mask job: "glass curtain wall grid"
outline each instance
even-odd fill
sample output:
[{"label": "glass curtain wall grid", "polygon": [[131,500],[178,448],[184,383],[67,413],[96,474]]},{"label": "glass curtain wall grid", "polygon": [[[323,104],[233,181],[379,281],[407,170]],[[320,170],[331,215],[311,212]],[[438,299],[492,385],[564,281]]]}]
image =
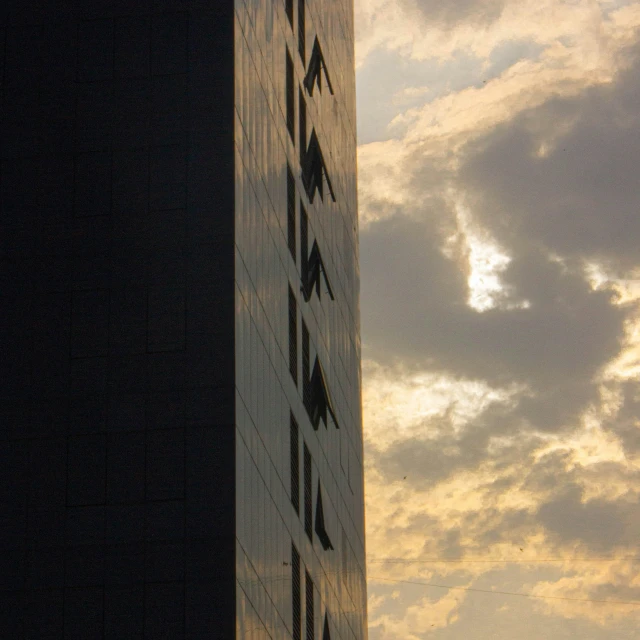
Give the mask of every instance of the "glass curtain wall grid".
[{"label": "glass curtain wall grid", "polygon": [[[245,560],[239,598],[255,611],[257,626],[269,632],[269,607],[294,639],[367,638],[364,560],[364,526],[362,502],[362,450],[357,303],[357,214],[355,192],[355,147],[352,40],[351,10],[343,0],[279,0],[272,23],[265,21],[262,2],[235,3],[242,30],[240,69],[242,73],[241,105],[237,105],[240,140],[235,140],[242,163],[242,208],[237,210],[237,228],[243,229],[235,244],[241,271],[236,277],[242,302],[240,326],[250,326],[245,352],[251,361],[255,345],[265,358],[242,363],[258,373],[243,377],[237,393],[247,415],[239,435],[246,444],[247,463],[273,501],[274,526],[291,540],[291,560],[279,560],[283,567],[291,563],[288,606],[281,608],[269,582],[267,568],[273,560],[260,546],[261,532],[251,527],[237,538]],[[245,522],[259,522],[271,508],[267,500],[264,510],[251,499],[240,508]],[[269,403],[260,404],[261,380],[267,377],[278,408],[272,419],[263,414]],[[271,476],[286,478],[287,504],[279,503],[272,483],[266,479]],[[265,173],[259,159],[265,139],[274,163]],[[258,612],[256,589],[263,589],[267,606]],[[263,110],[259,103],[270,103],[270,114]],[[285,378],[279,354],[285,354]],[[306,51],[307,38],[314,45]],[[269,277],[263,283],[266,264]],[[279,58],[285,65],[270,63]]]}]

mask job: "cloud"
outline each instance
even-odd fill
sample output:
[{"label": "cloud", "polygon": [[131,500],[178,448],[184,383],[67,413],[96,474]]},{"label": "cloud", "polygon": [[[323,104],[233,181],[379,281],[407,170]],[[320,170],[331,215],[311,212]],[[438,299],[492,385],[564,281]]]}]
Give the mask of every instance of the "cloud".
[{"label": "cloud", "polygon": [[524,242],[528,244],[538,243],[549,251],[563,256],[601,261],[620,269],[638,266],[637,240],[640,235],[640,196],[637,189],[637,167],[640,162],[640,144],[635,133],[640,125],[637,97],[640,88],[639,63],[635,63],[611,85],[591,88],[578,96],[552,100],[523,114],[492,132],[469,149],[459,175],[468,202],[479,222],[490,226],[499,242],[520,248]]},{"label": "cloud", "polygon": [[596,552],[606,552],[618,546],[629,546],[635,551],[640,517],[638,497],[633,495],[617,501],[613,501],[602,499],[584,500],[582,488],[576,485],[563,487],[563,493],[541,506],[537,514],[537,521],[543,525],[553,541],[566,545],[573,542],[582,543]]},{"label": "cloud", "polygon": [[[546,2],[464,3],[435,7],[427,2],[369,2],[371,31],[362,54],[363,69],[378,55],[409,59],[413,69],[434,69],[464,49],[473,72],[454,88],[415,78],[394,85],[396,116],[389,138],[359,149],[363,344],[366,361],[364,406],[366,447],[368,552],[371,559],[400,558],[403,563],[370,565],[369,575],[560,597],[591,599],[637,599],[639,586],[632,558],[640,489],[640,335],[637,292],[630,283],[640,274],[637,171],[640,155],[639,62],[634,45],[640,20],[640,3]],[[460,602],[438,618],[439,632],[484,638],[503,628],[505,636],[540,637],[535,626],[522,630],[522,619],[544,620],[546,637],[563,637],[562,619],[573,618],[575,636],[601,639],[634,629],[630,611],[570,601],[486,598],[486,630],[479,630],[472,598],[459,591]],[[400,585],[392,587],[414,596],[394,599],[381,583],[372,583],[376,607],[371,616],[372,639],[428,637],[428,615],[435,602]]]},{"label": "cloud", "polygon": [[626,453],[631,457],[640,453],[640,383],[634,380],[628,380],[621,383],[616,389],[619,401],[615,409],[603,422],[603,426],[617,435]]},{"label": "cloud", "polygon": [[431,633],[455,623],[458,618],[458,613],[464,597],[464,593],[453,591],[441,592],[432,597],[423,595],[406,604],[402,616],[398,616],[394,609],[397,610],[397,603],[390,598],[382,598],[383,602],[390,601],[395,607],[387,607],[387,610],[377,611],[370,616],[370,638],[380,640],[388,640],[398,638],[405,640],[420,640],[425,637],[424,633]]},{"label": "cloud", "polygon": [[362,283],[362,312],[365,343],[377,358],[399,358],[433,370],[445,371],[456,376],[486,380],[495,386],[517,381],[542,389],[567,381],[590,380],[618,351],[623,332],[623,313],[612,304],[613,293],[607,290],[593,291],[583,277],[535,251],[515,256],[504,275],[504,282],[515,297],[529,300],[528,309],[494,309],[481,313],[467,306],[468,290],[465,256],[448,257],[443,250],[447,235],[455,230],[453,217],[443,210],[414,211],[411,216],[396,215],[371,224],[361,232],[361,269],[369,275]]},{"label": "cloud", "polygon": [[437,59],[446,60],[460,53],[485,59],[507,42],[529,42],[571,56],[585,68],[600,64],[620,42],[620,38],[631,38],[640,18],[640,12],[636,3],[630,4],[620,1],[609,2],[541,0],[535,2],[516,0],[463,0],[453,3],[438,3],[432,0],[356,0],[356,58],[359,68],[370,54],[382,50],[396,51],[408,58],[419,60]]},{"label": "cloud", "polygon": [[[599,399],[598,379],[604,369],[621,351],[629,309],[619,305],[614,286],[593,287],[584,268],[589,261],[601,260],[620,269],[636,266],[634,248],[638,237],[633,162],[640,148],[632,132],[638,125],[632,96],[638,84],[634,56],[628,53],[628,68],[614,82],[562,98],[553,98],[525,110],[458,148],[455,163],[409,151],[398,142],[372,144],[364,155],[364,222],[361,234],[362,298],[363,331],[367,353],[383,362],[399,361],[459,378],[483,380],[495,387],[515,382],[527,388],[516,405],[514,424],[546,431],[578,426],[585,410]],[[464,204],[473,223],[505,252],[509,259],[501,271],[494,307],[481,313],[470,307],[470,261],[457,203]],[[574,149],[572,164],[563,153],[566,148]],[[410,131],[419,131],[421,120],[415,120]]]},{"label": "cloud", "polygon": [[510,0],[460,0],[454,3],[445,3],[434,0],[400,0],[408,14],[420,13],[424,20],[432,24],[451,28],[456,25],[465,24],[489,24],[495,22],[501,15],[504,8]]}]

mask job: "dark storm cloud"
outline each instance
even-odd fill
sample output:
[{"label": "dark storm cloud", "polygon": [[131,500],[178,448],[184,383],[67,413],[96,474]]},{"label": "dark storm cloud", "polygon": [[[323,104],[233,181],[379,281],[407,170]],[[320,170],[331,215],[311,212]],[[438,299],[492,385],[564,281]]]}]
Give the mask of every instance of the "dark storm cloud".
[{"label": "dark storm cloud", "polygon": [[[637,104],[640,91],[640,67],[636,53],[634,64],[612,84],[593,88],[573,98],[556,99],[529,111],[494,131],[467,151],[468,156],[461,169],[459,179],[475,215],[492,230],[499,241],[512,248],[536,244],[562,256],[595,259],[624,269],[639,264],[638,241],[640,237],[640,191],[638,187],[640,160],[640,111]],[[548,146],[546,153],[539,153],[545,142]]]}]

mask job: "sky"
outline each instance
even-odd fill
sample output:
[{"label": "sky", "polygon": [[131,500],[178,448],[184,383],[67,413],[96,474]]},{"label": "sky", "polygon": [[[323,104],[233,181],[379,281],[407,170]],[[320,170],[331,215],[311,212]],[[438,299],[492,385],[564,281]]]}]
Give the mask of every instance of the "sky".
[{"label": "sky", "polygon": [[369,640],[534,639],[637,639],[640,622],[640,139],[640,2],[608,0],[355,0],[359,147],[358,151]]}]

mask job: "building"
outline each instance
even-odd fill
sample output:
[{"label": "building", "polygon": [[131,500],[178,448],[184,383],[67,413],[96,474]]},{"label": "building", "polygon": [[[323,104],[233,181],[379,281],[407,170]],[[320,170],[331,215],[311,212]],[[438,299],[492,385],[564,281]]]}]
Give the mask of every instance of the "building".
[{"label": "building", "polygon": [[353,10],[349,0],[94,0],[9,0],[0,11],[3,47],[0,159],[1,318],[0,572],[3,594],[1,638],[219,638],[366,639],[366,606],[358,289]]}]

